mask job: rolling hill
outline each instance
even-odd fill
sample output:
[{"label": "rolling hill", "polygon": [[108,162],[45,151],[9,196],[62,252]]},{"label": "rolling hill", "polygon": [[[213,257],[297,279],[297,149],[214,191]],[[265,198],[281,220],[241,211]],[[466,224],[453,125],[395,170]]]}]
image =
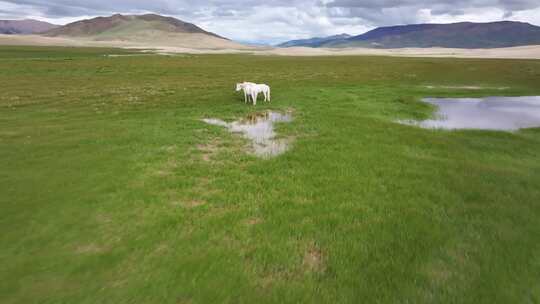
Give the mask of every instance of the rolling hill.
[{"label": "rolling hill", "polygon": [[0,20],[0,34],[31,34],[42,33],[53,29],[59,26],[53,24],[41,21],[30,19],[26,19],[24,20]]},{"label": "rolling hill", "polygon": [[336,48],[349,47],[390,48],[422,48],[433,47],[456,48],[495,48],[531,45],[540,45],[540,27],[520,22],[503,21],[488,23],[475,23],[467,22],[448,24],[418,24],[377,28],[364,34],[343,39],[333,39],[312,47],[332,47]]},{"label": "rolling hill", "polygon": [[58,37],[90,41],[95,41],[108,42],[106,41],[129,43],[143,45],[153,45],[157,46],[161,45],[196,48],[239,48],[243,46],[218,35],[204,30],[196,25],[179,20],[171,17],[167,17],[154,14],[136,15],[125,15],[118,14],[108,17],[99,17],[87,20],[83,20],[68,24],[48,31],[44,35],[50,37]]}]

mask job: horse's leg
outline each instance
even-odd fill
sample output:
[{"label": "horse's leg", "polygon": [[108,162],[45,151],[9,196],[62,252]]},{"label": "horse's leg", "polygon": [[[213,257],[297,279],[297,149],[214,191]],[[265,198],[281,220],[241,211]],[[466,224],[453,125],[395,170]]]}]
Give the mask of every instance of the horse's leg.
[{"label": "horse's leg", "polygon": [[268,92],[268,100],[270,103],[271,99],[271,90],[269,87]]},{"label": "horse's leg", "polygon": [[252,95],[253,105],[255,106],[257,102],[258,94],[257,92],[253,92]]}]

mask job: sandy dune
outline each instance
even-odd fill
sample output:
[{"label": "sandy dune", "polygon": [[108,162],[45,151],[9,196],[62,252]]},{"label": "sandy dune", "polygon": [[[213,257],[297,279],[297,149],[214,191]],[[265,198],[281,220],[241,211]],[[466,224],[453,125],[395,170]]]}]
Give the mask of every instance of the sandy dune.
[{"label": "sandy dune", "polygon": [[147,48],[156,49],[157,52],[164,53],[190,53],[194,54],[209,53],[217,54],[232,53],[248,53],[258,55],[302,56],[354,56],[358,55],[371,56],[387,56],[410,57],[434,57],[442,58],[446,57],[453,58],[490,58],[513,59],[540,59],[540,45],[531,46],[491,49],[460,49],[438,48],[419,48],[385,49],[353,48],[338,49],[297,47],[293,48],[268,48],[254,47],[250,49],[237,49],[231,48],[227,49],[205,50],[189,48],[175,47],[158,47],[146,46]]},{"label": "sandy dune", "polygon": [[345,48],[340,49],[296,47],[290,48],[250,47],[231,41],[200,34],[176,34],[170,36],[148,41],[148,37],[126,41],[103,41],[67,38],[63,37],[46,37],[34,35],[0,35],[0,45],[66,46],[114,47],[129,48],[150,49],[158,53],[222,54],[238,53],[245,54],[293,56],[345,56],[360,55],[414,57],[488,58],[529,59],[540,59],[540,45],[492,49],[461,49],[439,48],[413,48],[391,49]]},{"label": "sandy dune", "polygon": [[313,56],[336,55],[372,55],[393,56],[416,57],[445,57],[468,58],[504,58],[527,59],[540,59],[540,44],[534,46],[530,46],[492,49],[462,49],[440,48],[412,48],[390,49],[347,48],[341,49],[315,48],[291,48],[274,49],[268,52],[277,55],[300,56]]}]

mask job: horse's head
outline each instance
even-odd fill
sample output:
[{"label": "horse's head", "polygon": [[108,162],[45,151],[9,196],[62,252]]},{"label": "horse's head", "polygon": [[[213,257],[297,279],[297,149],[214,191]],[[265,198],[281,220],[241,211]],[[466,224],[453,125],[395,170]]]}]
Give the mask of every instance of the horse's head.
[{"label": "horse's head", "polygon": [[239,83],[237,83],[236,86],[236,91],[238,91],[242,90],[243,86],[243,84]]}]

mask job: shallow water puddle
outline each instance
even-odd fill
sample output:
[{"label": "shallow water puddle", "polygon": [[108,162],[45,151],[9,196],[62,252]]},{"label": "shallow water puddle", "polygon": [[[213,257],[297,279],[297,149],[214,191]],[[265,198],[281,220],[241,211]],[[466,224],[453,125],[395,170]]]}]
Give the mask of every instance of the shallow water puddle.
[{"label": "shallow water puddle", "polygon": [[508,87],[492,87],[472,86],[442,86],[428,85],[424,88],[431,89],[440,89],[459,90],[476,90],[489,89],[502,90],[506,90],[510,88]]},{"label": "shallow water puddle", "polygon": [[531,96],[527,97],[497,97],[475,98],[426,98],[422,101],[438,106],[438,110],[435,119],[428,120],[417,122],[405,122],[427,128],[460,129],[506,130],[511,131],[526,128],[540,127],[540,96]]},{"label": "shallow water puddle", "polygon": [[229,123],[219,119],[203,119],[203,121],[209,124],[224,127],[233,133],[239,133],[251,141],[254,155],[264,158],[268,158],[282,154],[288,150],[290,145],[291,140],[286,138],[276,138],[276,134],[274,130],[274,124],[280,122],[292,122],[292,114],[288,112],[284,114],[277,112],[268,111],[266,112],[251,114],[247,117],[243,119]]}]

